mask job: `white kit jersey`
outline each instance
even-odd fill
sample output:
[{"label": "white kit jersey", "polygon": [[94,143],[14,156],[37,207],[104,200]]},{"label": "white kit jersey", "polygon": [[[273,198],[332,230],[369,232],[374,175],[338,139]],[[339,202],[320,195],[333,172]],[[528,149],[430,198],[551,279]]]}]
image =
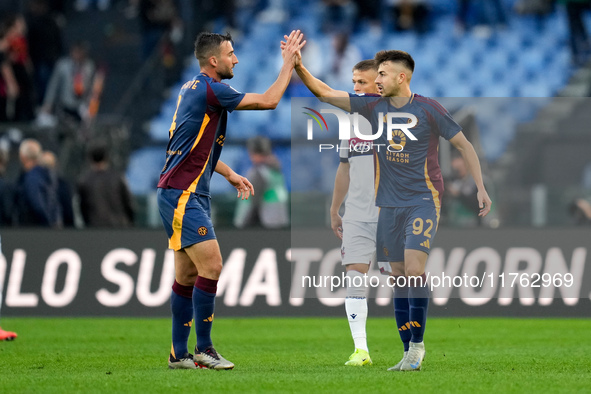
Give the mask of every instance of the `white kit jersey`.
[{"label": "white kit jersey", "polygon": [[[345,221],[378,222],[378,209],[375,204],[374,164],[372,144],[372,140],[364,140],[357,137],[351,129],[351,138],[348,140],[342,140],[340,144],[339,154],[341,162],[349,163],[349,175],[350,179],[347,197],[345,203],[345,213],[343,219]],[[366,118],[359,116],[359,127],[361,134],[368,135],[372,133],[371,125]],[[353,124],[353,118],[351,115],[351,124]]]}]

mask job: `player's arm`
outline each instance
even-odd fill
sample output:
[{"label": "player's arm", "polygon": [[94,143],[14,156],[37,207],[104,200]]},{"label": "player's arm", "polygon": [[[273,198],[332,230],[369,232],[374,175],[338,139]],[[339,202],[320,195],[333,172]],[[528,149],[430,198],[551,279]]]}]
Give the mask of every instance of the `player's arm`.
[{"label": "player's arm", "polygon": [[484,186],[480,163],[477,155],[472,144],[467,140],[464,134],[460,131],[453,137],[449,140],[452,144],[461,154],[467,165],[468,169],[472,176],[476,184],[478,192],[477,193],[477,197],[480,209],[479,216],[483,217],[487,215],[490,211],[492,203]]},{"label": "player's arm", "polygon": [[342,109],[350,113],[351,109],[350,97],[347,92],[333,89],[325,83],[312,75],[304,66],[301,61],[295,65],[295,70],[302,81],[311,92],[322,101],[323,101]]},{"label": "player's arm", "polygon": [[338,166],[335,178],[334,188],[330,210],[331,223],[331,227],[333,231],[338,238],[342,239],[342,219],[339,214],[339,210],[345,198],[348,191],[350,180],[349,172],[350,164],[342,162]]},{"label": "player's arm", "polygon": [[241,197],[242,200],[249,198],[251,194],[254,195],[254,187],[247,178],[238,174],[227,165],[220,160],[219,159],[215,168],[215,172],[223,176],[230,184],[236,188],[238,192],[237,197]]},{"label": "player's arm", "polygon": [[284,93],[289,83],[295,62],[296,53],[305,45],[305,41],[302,42],[303,34],[299,31],[292,31],[289,37],[286,38],[286,42],[284,47],[282,46],[283,65],[276,80],[265,93],[261,94],[251,93],[247,93],[235,109],[238,110],[258,110],[275,109]]}]

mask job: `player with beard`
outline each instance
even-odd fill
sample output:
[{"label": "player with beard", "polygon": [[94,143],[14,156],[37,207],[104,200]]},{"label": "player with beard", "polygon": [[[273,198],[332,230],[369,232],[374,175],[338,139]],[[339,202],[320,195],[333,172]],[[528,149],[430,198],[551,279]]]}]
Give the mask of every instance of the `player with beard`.
[{"label": "player with beard", "polygon": [[[200,33],[195,42],[195,55],[199,62],[200,73],[182,86],[170,129],[165,163],[158,185],[158,206],[169,241],[169,248],[174,249],[175,263],[175,281],[172,288],[171,300],[172,320],[172,347],[168,363],[170,369],[195,369],[197,365],[204,368],[219,369],[232,369],[235,365],[219,354],[213,346],[210,335],[214,316],[214,306],[218,280],[222,269],[222,258],[211,220],[209,184],[214,171],[220,174],[237,189],[239,198],[247,199],[254,190],[250,182],[244,177],[239,175],[219,159],[226,136],[226,125],[228,113],[234,110],[252,110],[275,109],[290,80],[297,52],[306,44],[300,31],[292,31],[282,52],[283,65],[276,80],[264,94],[241,93],[220,81],[233,78],[233,69],[238,63],[231,36],[212,33]],[[189,353],[187,344],[194,318],[197,341],[194,356]]]}]

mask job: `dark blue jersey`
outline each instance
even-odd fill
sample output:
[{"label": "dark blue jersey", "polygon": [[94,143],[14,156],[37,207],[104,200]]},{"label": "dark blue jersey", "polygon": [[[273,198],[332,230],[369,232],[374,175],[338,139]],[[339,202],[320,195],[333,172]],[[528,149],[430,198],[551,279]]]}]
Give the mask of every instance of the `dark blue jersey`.
[{"label": "dark blue jersey", "polygon": [[[357,112],[365,117],[372,123],[374,135],[382,123],[383,129],[382,135],[374,141],[376,205],[380,207],[400,207],[413,206],[431,202],[437,207],[440,207],[440,200],[443,189],[443,181],[438,161],[439,136],[449,140],[461,131],[461,127],[453,120],[448,111],[433,99],[413,94],[407,104],[400,108],[393,107],[389,97],[379,98],[369,97],[351,98],[351,112]],[[401,130],[394,130],[392,140],[387,139],[387,115],[389,113],[409,113],[415,115],[418,121],[416,125],[408,130],[418,140],[413,140]],[[394,117],[391,123],[398,124],[410,123],[409,118],[398,118]]]},{"label": "dark blue jersey", "polygon": [[244,94],[236,91],[228,85],[215,80],[202,73],[183,85],[178,98],[176,111],[169,132],[169,141],[166,154],[166,163],[161,173],[158,187],[185,190],[199,194],[209,196],[209,184],[224,144],[228,112],[233,111],[243,98]]}]

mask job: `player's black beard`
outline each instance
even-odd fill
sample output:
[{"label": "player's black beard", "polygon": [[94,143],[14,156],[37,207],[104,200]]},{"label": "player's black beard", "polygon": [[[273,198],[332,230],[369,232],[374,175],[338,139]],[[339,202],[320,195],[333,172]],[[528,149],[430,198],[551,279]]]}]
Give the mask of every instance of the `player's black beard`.
[{"label": "player's black beard", "polygon": [[230,70],[226,73],[221,73],[219,74],[221,79],[232,79],[234,75],[233,76],[232,70]]}]

